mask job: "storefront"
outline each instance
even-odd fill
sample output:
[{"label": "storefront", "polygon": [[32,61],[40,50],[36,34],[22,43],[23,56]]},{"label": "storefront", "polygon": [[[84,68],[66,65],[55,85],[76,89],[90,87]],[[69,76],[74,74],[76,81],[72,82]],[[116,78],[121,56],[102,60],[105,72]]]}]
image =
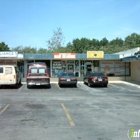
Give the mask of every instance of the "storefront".
[{"label": "storefront", "polygon": [[111,76],[125,76],[125,75],[129,76],[130,74],[130,63],[128,62],[122,62],[120,55],[116,54],[104,54],[104,52],[100,51],[87,51],[87,54],[66,53],[62,53],[46,54],[25,54],[24,57],[24,77],[26,77],[28,63],[35,62],[44,62],[47,64],[50,74],[51,77],[57,77],[59,76],[61,72],[72,72],[78,77],[82,77],[88,72],[104,72],[106,75]]},{"label": "storefront", "polygon": [[24,77],[23,72],[24,74],[24,68],[23,63],[24,65],[23,60],[23,54],[21,54],[17,52],[3,51],[1,51],[0,54],[0,65],[14,65],[19,66],[19,69],[21,73],[21,77],[23,78]]},{"label": "storefront", "polygon": [[135,55],[127,57],[125,57],[122,59],[123,63],[130,63],[131,71],[130,70],[131,75],[131,79],[132,81],[136,81],[140,82],[140,53],[139,55]]},{"label": "storefront", "polygon": [[87,51],[87,53],[86,54],[66,53],[43,54],[20,54],[17,52],[0,52],[0,63],[1,65],[5,64],[18,65],[20,69],[22,76],[23,81],[25,81],[28,67],[28,64],[32,62],[45,62],[48,67],[49,72],[51,77],[57,77],[59,76],[61,72],[73,72],[77,77],[81,77],[82,78],[86,73],[91,72],[104,72],[106,75],[111,76],[129,76],[131,72],[130,70],[130,66],[131,66],[130,62],[122,62],[120,55],[116,54],[105,54],[101,51]]}]

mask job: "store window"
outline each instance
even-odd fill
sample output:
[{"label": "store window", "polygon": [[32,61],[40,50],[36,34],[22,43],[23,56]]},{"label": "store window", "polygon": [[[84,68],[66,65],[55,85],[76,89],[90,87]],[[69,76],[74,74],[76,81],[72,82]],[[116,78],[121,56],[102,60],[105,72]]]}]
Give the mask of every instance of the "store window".
[{"label": "store window", "polygon": [[128,62],[124,63],[126,62],[118,61],[101,61],[101,65],[100,68],[101,72],[103,72],[108,76],[125,76],[123,75],[129,76],[130,74],[130,63]]},{"label": "store window", "polygon": [[61,61],[62,60],[54,60],[56,61],[52,61],[52,77],[58,77],[62,72],[63,70],[62,67],[63,69],[62,65],[63,65]]},{"label": "store window", "polygon": [[73,72],[74,74],[74,60],[68,60],[67,63],[67,71],[69,72]]}]

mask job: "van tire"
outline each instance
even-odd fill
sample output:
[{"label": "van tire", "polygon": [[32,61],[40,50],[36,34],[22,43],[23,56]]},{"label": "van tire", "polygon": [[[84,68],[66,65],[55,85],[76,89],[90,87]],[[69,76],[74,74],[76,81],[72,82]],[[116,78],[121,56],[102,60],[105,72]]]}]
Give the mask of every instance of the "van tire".
[{"label": "van tire", "polygon": [[21,85],[21,78],[18,84]]}]

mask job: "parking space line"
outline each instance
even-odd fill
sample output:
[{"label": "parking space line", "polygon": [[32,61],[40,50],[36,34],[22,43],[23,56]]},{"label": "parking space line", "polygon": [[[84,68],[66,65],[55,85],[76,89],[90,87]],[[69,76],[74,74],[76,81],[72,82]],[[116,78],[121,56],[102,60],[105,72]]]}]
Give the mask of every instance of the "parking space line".
[{"label": "parking space line", "polygon": [[61,105],[66,115],[69,122],[71,126],[75,126],[75,124],[70,116],[70,115],[67,110],[64,104],[62,102]]},{"label": "parking space line", "polygon": [[21,91],[25,86],[26,85],[22,85],[18,90],[19,91]]},{"label": "parking space line", "polygon": [[56,82],[57,87],[61,90],[61,89],[57,83]]},{"label": "parking space line", "polygon": [[8,104],[3,108],[4,109],[0,111],[0,115],[8,108],[10,104]]}]

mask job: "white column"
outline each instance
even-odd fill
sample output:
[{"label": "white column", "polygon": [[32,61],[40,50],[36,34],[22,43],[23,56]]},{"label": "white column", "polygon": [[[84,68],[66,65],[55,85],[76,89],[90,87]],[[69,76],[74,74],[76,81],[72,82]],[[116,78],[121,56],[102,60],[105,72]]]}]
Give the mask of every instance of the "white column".
[{"label": "white column", "polygon": [[24,78],[26,78],[27,70],[27,60],[24,60]]},{"label": "white column", "polygon": [[52,77],[52,60],[50,60],[50,73],[51,75],[50,76]]},{"label": "white column", "polygon": [[80,71],[81,71],[81,67],[80,60],[77,61],[79,61],[79,78],[81,76],[81,72]]}]

